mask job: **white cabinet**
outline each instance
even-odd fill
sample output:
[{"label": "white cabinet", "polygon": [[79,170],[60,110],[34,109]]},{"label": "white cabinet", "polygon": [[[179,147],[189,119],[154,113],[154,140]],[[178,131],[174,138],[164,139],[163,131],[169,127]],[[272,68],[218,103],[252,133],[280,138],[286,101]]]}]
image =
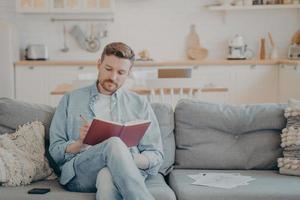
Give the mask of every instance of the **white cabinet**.
[{"label": "white cabinet", "polygon": [[115,5],[115,0],[16,0],[17,12],[22,13],[111,13],[111,15],[114,11]]},{"label": "white cabinet", "polygon": [[277,79],[278,73],[277,66],[271,65],[251,65],[249,66],[245,65],[243,66],[239,66],[235,68],[231,91],[233,101],[238,104],[257,103],[266,103],[277,102]]},{"label": "white cabinet", "polygon": [[276,65],[234,65],[230,66],[226,65],[221,65],[219,66],[214,66],[200,67],[193,72],[193,77],[199,79],[203,86],[214,87],[223,87],[228,88],[228,92],[214,92],[202,93],[199,98],[206,101],[211,101],[216,102],[237,104],[256,103],[260,103],[277,102],[277,81],[278,73]]},{"label": "white cabinet", "polygon": [[279,69],[279,102],[283,103],[287,103],[288,99],[292,98],[296,99],[300,99],[300,66],[290,65],[281,65]]},{"label": "white cabinet", "polygon": [[195,69],[194,70],[192,75],[194,80],[195,79],[198,81],[199,87],[207,88],[211,88],[215,87],[220,88],[227,88],[228,90],[229,91],[224,91],[218,92],[220,91],[206,92],[201,92],[197,94],[197,98],[202,99],[200,100],[219,103],[229,103],[233,101],[230,98],[232,91],[231,92],[232,84],[232,72],[230,67],[228,66],[200,66],[199,68]]},{"label": "white cabinet", "polygon": [[15,70],[16,74],[15,78],[16,84],[16,98],[19,100],[27,101],[27,102],[47,104],[49,105],[56,106],[61,96],[57,95],[51,95],[51,92],[59,85],[67,83],[68,84],[73,84],[77,80],[82,79],[86,79],[92,77],[97,77],[97,70],[96,66],[15,66]]},{"label": "white cabinet", "polygon": [[48,92],[47,89],[47,76],[45,72],[44,68],[40,67],[30,66],[21,66],[23,67],[18,67],[16,70],[15,78],[16,88],[16,99],[28,102],[37,103],[47,103]]},{"label": "white cabinet", "polygon": [[16,0],[16,6],[17,12],[28,13],[47,13],[49,10],[49,4],[48,0]]}]

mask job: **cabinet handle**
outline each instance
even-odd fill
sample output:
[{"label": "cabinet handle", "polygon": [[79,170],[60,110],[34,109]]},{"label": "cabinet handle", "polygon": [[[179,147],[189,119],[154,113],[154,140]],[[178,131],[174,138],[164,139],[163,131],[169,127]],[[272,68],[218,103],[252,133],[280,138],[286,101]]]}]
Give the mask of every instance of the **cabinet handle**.
[{"label": "cabinet handle", "polygon": [[83,70],[84,68],[84,66],[79,66],[78,68],[79,70]]},{"label": "cabinet handle", "polygon": [[34,66],[29,66],[28,69],[33,70],[34,68]]}]

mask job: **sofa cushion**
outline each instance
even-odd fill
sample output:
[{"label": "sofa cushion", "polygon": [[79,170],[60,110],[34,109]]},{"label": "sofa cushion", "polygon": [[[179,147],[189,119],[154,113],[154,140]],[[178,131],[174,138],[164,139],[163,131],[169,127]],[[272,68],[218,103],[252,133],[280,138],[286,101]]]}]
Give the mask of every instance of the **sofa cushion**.
[{"label": "sofa cushion", "polygon": [[0,98],[0,134],[6,133],[1,131],[4,131],[14,132],[14,131],[19,127],[17,126],[22,125],[28,122],[36,121],[37,120],[42,122],[45,127],[45,132],[47,140],[49,137],[49,129],[52,118],[55,110],[53,107],[45,105],[28,103],[19,101],[13,99],[5,98]]},{"label": "sofa cushion", "polygon": [[[300,181],[299,177],[282,175],[278,174],[278,171],[266,170],[193,170],[175,169],[170,173],[169,180],[169,185],[174,191],[176,195],[178,200],[197,200],[202,199],[225,200],[239,199],[240,200],[299,200],[300,194]],[[248,184],[250,185],[239,186],[233,189],[224,189],[204,186],[194,185],[190,184],[195,181],[186,175],[202,173],[210,173],[208,172],[233,173],[240,173],[241,175],[254,177],[256,179],[252,181]]]},{"label": "sofa cushion", "polygon": [[48,161],[44,156],[45,152],[44,141],[45,132],[44,127],[41,122],[35,121],[36,122],[29,123],[22,126],[14,133],[10,134],[6,134],[0,135],[0,159],[4,164],[4,168],[0,169],[7,179],[3,184],[6,186],[13,186],[24,185],[28,184],[33,181],[41,180],[47,177],[52,173],[52,169],[50,169]]},{"label": "sofa cushion", "polygon": [[[95,200],[95,193],[89,193],[71,192],[67,191],[55,180],[49,180],[47,181],[41,181],[33,183],[27,186],[21,187],[0,187],[1,193],[1,199],[10,200],[40,200],[41,198],[49,200],[57,200],[61,199],[66,200]],[[147,187],[151,193],[156,199],[171,200],[176,200],[175,194],[166,183],[163,177],[159,174],[160,175],[149,177],[146,181]],[[27,191],[33,188],[46,188],[51,188],[51,191],[43,196],[39,195],[27,195]]]},{"label": "sofa cushion", "polygon": [[175,154],[175,149],[174,128],[174,113],[171,105],[158,103],[152,103],[151,105],[157,117],[161,132],[163,145],[164,156],[164,160],[163,164],[160,169],[159,172],[165,175],[169,173],[172,170],[174,162]]},{"label": "sofa cushion", "polygon": [[282,150],[280,146],[280,137],[281,129],[285,126],[286,121],[283,115],[286,105],[276,104],[264,104],[236,106],[208,103],[195,100],[182,100],[177,105],[175,111],[175,127],[176,153],[175,164],[177,168],[223,169],[275,169],[277,164],[277,158],[282,156]]}]

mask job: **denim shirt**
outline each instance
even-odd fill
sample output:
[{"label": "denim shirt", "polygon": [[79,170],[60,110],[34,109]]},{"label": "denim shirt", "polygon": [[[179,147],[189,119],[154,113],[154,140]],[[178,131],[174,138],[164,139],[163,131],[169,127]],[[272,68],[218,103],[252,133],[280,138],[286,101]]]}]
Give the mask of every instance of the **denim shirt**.
[{"label": "denim shirt", "polygon": [[[95,117],[94,110],[94,103],[99,100],[99,94],[96,83],[84,88],[78,89],[64,95],[61,100],[57,108],[51,123],[50,130],[50,143],[49,152],[61,170],[60,184],[65,185],[76,175],[73,166],[75,157],[79,154],[66,153],[66,147],[78,139],[80,134],[79,130],[83,123],[80,115],[85,116],[90,122]],[[118,122],[123,123],[129,121],[140,119],[147,119],[151,120],[151,124],[140,142],[138,146],[129,148],[131,153],[140,153],[146,156],[149,161],[149,168],[145,170],[141,170],[143,175],[156,175],[163,161],[163,156],[162,141],[158,122],[150,104],[143,98],[134,93],[121,88],[112,95],[111,104],[112,120]]]}]

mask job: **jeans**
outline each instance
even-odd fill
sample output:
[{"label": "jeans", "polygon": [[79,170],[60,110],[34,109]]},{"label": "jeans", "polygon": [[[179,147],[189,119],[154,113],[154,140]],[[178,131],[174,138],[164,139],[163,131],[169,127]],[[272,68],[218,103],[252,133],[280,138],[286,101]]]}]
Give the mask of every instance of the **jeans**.
[{"label": "jeans", "polygon": [[75,175],[66,186],[68,190],[80,192],[97,192],[96,196],[97,200],[107,200],[105,199],[114,200],[122,199],[135,200],[155,200],[146,187],[145,183],[145,179],[140,172],[133,160],[131,154],[126,146],[120,138],[116,137],[111,137],[103,142],[93,146],[75,157],[74,165]]}]

